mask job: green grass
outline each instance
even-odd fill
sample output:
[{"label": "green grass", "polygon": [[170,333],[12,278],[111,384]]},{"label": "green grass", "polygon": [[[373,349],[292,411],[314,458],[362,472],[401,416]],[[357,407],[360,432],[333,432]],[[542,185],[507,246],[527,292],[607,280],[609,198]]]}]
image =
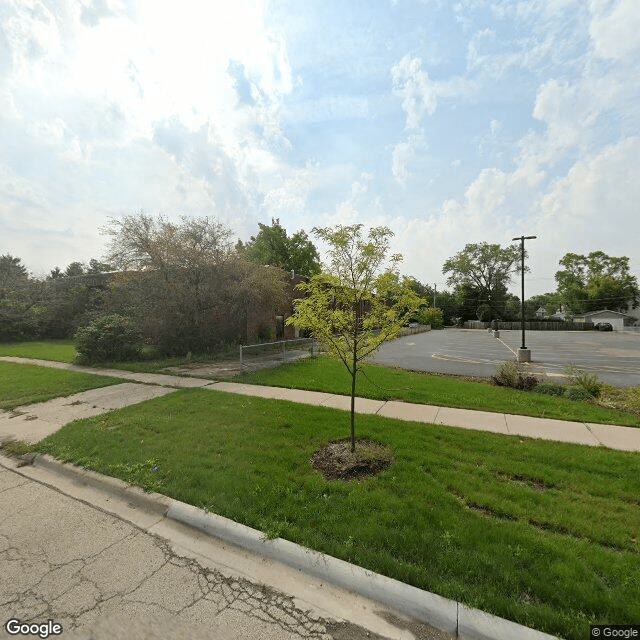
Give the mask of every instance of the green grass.
[{"label": "green grass", "polygon": [[72,363],[76,354],[73,341],[71,340],[48,340],[44,341],[29,341],[10,343],[0,343],[0,356],[11,356],[58,361],[68,363]]},{"label": "green grass", "polygon": [[126,381],[118,378],[109,378],[96,375],[30,365],[5,362],[0,361],[0,409],[9,410],[19,406],[48,400],[53,398],[65,396],[91,389],[117,384]]},{"label": "green grass", "polygon": [[[28,341],[9,343],[0,343],[0,356],[10,356],[58,361],[73,364],[76,354],[73,340],[46,340],[44,341]],[[110,362],[91,365],[97,368],[114,368],[129,371],[155,373],[167,367],[184,365],[195,361],[195,357],[157,357],[156,350],[151,347],[144,347],[142,355],[144,360],[135,362]],[[237,350],[233,347],[215,354],[202,354],[197,356],[197,362],[220,361],[226,359],[237,359]]]},{"label": "green grass", "polygon": [[279,536],[477,608],[571,640],[587,638],[590,624],[605,623],[628,624],[640,621],[640,559],[638,539],[640,532],[640,455],[632,453],[391,420],[376,416],[357,416],[357,434],[389,445],[396,462],[378,477],[355,482],[326,481],[311,469],[309,458],[325,442],[348,435],[348,412],[204,390],[188,390],[68,425],[36,446],[39,450],[212,511],[275,536]]},{"label": "green grass", "polygon": [[[602,407],[586,402],[571,401],[565,398],[549,396],[445,376],[414,372],[371,364],[363,366],[364,375],[359,374],[356,392],[358,396],[382,400],[397,399],[409,402],[557,419],[632,426],[640,426],[640,415],[610,408]],[[304,389],[350,395],[350,376],[341,362],[325,357],[318,357],[238,376],[236,380],[253,384]]]}]

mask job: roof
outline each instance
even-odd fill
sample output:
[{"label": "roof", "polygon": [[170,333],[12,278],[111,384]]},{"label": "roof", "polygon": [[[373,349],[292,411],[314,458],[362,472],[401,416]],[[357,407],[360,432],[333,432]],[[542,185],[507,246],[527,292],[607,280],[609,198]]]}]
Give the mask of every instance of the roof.
[{"label": "roof", "polygon": [[602,310],[595,311],[579,314],[574,315],[574,318],[580,317],[585,318],[604,314],[611,315],[619,316],[624,318],[628,318],[633,317],[628,314],[606,309]]}]

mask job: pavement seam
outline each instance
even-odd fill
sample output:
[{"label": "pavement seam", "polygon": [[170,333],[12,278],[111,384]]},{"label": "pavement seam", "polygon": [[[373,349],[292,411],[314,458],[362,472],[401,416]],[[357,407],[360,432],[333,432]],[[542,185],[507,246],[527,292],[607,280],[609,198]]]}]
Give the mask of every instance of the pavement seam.
[{"label": "pavement seam", "polygon": [[594,438],[600,447],[601,446],[607,446],[602,443],[602,442],[596,435],[591,428],[588,423],[585,422],[584,425],[589,432]]},{"label": "pavement seam", "polygon": [[385,400],[381,406],[377,409],[374,415],[378,415],[381,410],[388,404],[388,400]]}]

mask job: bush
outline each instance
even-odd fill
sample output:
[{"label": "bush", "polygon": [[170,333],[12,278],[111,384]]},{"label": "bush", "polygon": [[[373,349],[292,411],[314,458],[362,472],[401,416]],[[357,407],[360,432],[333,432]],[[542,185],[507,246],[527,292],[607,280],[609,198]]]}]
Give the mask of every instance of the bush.
[{"label": "bush", "polygon": [[570,381],[570,385],[579,387],[583,389],[588,393],[589,397],[597,396],[600,392],[602,384],[598,377],[595,373],[589,373],[582,370],[573,365],[568,365],[564,370],[565,375],[567,375]]},{"label": "bush", "polygon": [[272,340],[273,333],[271,327],[265,324],[261,324],[258,330],[257,334],[258,342],[267,342]]},{"label": "bush", "polygon": [[424,307],[419,309],[415,317],[416,321],[423,325],[430,325],[432,329],[438,329],[444,326],[443,314],[441,308],[429,307]]},{"label": "bush", "polygon": [[576,385],[572,385],[567,387],[564,393],[565,397],[571,400],[585,400],[591,398],[592,396],[587,390],[580,386]]},{"label": "bush", "polygon": [[519,367],[517,363],[510,361],[506,361],[497,366],[496,372],[491,379],[493,383],[499,386],[503,386],[521,390],[530,390],[537,386],[539,381],[535,376],[528,375]]},{"label": "bush", "polygon": [[86,327],[79,328],[74,336],[75,348],[79,355],[75,361],[85,364],[99,362],[133,360],[140,358],[143,345],[142,337],[140,331],[135,327],[130,319],[120,315],[114,314],[99,317]]},{"label": "bush", "polygon": [[563,396],[566,389],[564,385],[546,381],[544,381],[537,385],[534,392],[547,395],[556,396]]}]

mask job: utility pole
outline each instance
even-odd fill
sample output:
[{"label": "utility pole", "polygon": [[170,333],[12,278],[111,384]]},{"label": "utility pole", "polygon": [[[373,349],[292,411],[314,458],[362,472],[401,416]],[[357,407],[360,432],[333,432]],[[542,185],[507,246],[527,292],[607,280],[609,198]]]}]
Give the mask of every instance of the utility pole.
[{"label": "utility pole", "polygon": [[525,254],[524,241],[530,239],[536,239],[536,236],[519,236],[521,237],[512,238],[512,241],[520,240],[521,244],[521,321],[522,345],[520,349],[518,349],[517,358],[518,362],[531,362],[531,350],[526,347],[525,340],[525,280],[524,276],[525,272],[525,263],[524,265]]},{"label": "utility pole", "polygon": [[435,309],[436,305],[436,299],[437,283],[434,283],[434,291],[433,306]]}]

